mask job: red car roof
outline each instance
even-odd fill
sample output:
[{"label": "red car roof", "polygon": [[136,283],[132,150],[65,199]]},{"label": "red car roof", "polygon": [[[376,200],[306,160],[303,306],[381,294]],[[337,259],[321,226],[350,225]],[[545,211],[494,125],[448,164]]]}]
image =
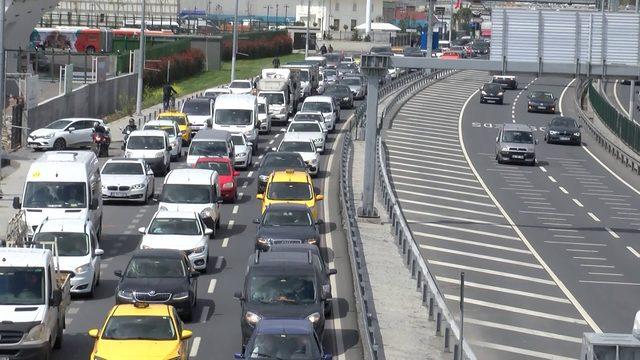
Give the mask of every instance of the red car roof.
[{"label": "red car roof", "polygon": [[199,163],[211,162],[224,163],[231,163],[231,160],[227,157],[201,157],[197,160],[196,164]]}]

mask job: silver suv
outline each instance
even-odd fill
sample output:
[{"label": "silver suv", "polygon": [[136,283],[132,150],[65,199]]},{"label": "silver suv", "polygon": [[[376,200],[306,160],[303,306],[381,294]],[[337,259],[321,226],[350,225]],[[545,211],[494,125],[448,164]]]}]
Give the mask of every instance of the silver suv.
[{"label": "silver suv", "polygon": [[496,159],[500,164],[510,162],[527,164],[533,166],[536,164],[536,156],[535,149],[538,142],[535,138],[532,129],[528,125],[520,124],[509,124],[503,125],[500,129],[496,139],[495,154]]}]

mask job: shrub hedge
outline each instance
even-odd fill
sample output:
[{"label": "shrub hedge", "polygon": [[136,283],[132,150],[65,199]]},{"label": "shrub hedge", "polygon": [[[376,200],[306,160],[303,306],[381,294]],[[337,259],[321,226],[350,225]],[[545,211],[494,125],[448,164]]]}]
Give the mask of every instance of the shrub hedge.
[{"label": "shrub hedge", "polygon": [[167,70],[169,62],[171,63],[169,71],[171,81],[180,80],[202,72],[204,68],[205,56],[201,50],[197,49],[190,49],[179,53],[163,57],[157,61],[149,62],[145,65],[144,76],[144,80],[145,86],[152,87],[160,87],[165,83],[167,76]]},{"label": "shrub hedge", "polygon": [[[268,32],[240,33],[238,39],[238,58],[243,59],[251,59],[286,55],[292,53],[292,41],[287,31],[270,31]],[[232,52],[232,36],[224,36],[222,43],[222,60],[230,60]],[[246,54],[246,56],[239,54]]]}]

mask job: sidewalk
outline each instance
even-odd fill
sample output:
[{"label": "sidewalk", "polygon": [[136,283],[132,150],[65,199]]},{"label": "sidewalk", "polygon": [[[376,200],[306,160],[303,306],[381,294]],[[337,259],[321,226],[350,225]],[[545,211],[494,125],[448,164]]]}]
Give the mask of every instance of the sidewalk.
[{"label": "sidewalk", "polygon": [[[442,352],[443,339],[435,336],[435,323],[428,321],[426,307],[422,306],[422,296],[416,289],[416,285],[404,263],[396,245],[384,206],[378,199],[380,192],[376,191],[375,207],[379,210],[381,216],[379,224],[358,218],[357,223],[363,244],[364,257],[366,262],[386,359],[405,359],[416,358],[432,360],[450,359],[452,355]],[[362,198],[364,166],[364,141],[354,141],[353,164],[352,175],[353,197],[356,203]]]}]

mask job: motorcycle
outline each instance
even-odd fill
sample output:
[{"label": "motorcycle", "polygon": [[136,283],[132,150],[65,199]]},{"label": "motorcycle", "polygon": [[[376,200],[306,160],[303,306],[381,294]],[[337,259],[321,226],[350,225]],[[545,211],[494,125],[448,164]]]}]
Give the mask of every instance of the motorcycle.
[{"label": "motorcycle", "polygon": [[93,143],[96,144],[98,157],[109,157],[109,149],[111,138],[109,132],[102,133],[98,133],[94,132],[92,135]]}]

